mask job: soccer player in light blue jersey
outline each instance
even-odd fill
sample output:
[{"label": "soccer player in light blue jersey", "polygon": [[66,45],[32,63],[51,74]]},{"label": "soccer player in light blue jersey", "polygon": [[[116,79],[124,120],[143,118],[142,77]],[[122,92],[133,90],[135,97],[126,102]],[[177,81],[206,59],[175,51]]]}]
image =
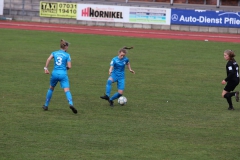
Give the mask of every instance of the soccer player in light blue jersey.
[{"label": "soccer player in light blue jersey", "polygon": [[[110,64],[109,73],[110,76],[109,77],[107,81],[106,87],[106,91],[105,95],[99,97],[106,100],[107,100],[112,108],[114,102],[112,101],[123,95],[123,92],[125,88],[125,66],[127,66],[130,72],[135,74],[135,73],[131,68],[131,66],[129,60],[126,56],[127,52],[127,49],[131,49],[134,47],[127,48],[129,47],[125,47],[121,49],[120,49],[117,56],[113,58]],[[116,92],[111,98],[110,95],[112,87],[111,86],[113,82],[117,82],[117,84],[118,92]]]},{"label": "soccer player in light blue jersey", "polygon": [[52,52],[50,56],[48,58],[46,62],[46,64],[44,68],[46,74],[49,74],[48,66],[51,60],[54,59],[54,68],[51,75],[50,82],[50,87],[47,92],[46,99],[45,103],[42,108],[46,111],[48,110],[49,103],[51,99],[54,89],[58,82],[60,82],[61,88],[63,88],[70,107],[73,113],[77,114],[77,111],[73,105],[73,102],[71,93],[69,88],[70,86],[68,77],[67,72],[71,67],[71,58],[69,53],[67,53],[67,51],[69,43],[63,40],[61,40],[60,43],[60,50]]}]

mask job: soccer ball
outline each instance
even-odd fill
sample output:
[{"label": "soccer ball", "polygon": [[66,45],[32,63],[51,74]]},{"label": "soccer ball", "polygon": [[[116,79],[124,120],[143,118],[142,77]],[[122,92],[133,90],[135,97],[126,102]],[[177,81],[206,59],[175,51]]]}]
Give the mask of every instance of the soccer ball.
[{"label": "soccer ball", "polygon": [[121,96],[120,98],[119,96],[118,103],[123,106],[124,105],[127,103],[127,98],[123,96]]}]

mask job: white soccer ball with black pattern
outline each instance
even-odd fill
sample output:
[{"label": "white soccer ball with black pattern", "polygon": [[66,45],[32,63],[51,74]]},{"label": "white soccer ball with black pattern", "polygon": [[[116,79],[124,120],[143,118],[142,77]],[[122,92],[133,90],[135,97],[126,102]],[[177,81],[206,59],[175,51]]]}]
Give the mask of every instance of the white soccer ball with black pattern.
[{"label": "white soccer ball with black pattern", "polygon": [[127,102],[127,98],[124,96],[122,96],[118,98],[118,103],[123,106],[124,104],[125,106]]}]

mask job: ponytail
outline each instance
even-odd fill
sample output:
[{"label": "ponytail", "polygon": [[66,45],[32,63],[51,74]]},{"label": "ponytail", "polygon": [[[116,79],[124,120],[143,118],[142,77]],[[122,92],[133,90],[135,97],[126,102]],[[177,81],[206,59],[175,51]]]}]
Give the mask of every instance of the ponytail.
[{"label": "ponytail", "polygon": [[69,45],[69,43],[62,39],[60,41],[60,48],[64,49],[66,45],[67,47]]},{"label": "ponytail", "polygon": [[129,50],[134,48],[132,47],[125,47],[127,46],[123,47],[123,49],[128,49]]},{"label": "ponytail", "polygon": [[125,46],[119,50],[119,54],[120,53],[122,52],[126,54],[128,52],[126,51],[134,48],[132,47],[127,47]]}]

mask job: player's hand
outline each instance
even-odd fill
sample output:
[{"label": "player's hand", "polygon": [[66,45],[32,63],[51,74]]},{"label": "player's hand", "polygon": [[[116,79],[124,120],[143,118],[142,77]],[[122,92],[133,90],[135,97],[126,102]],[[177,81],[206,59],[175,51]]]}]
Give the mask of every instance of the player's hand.
[{"label": "player's hand", "polygon": [[134,70],[130,70],[131,73],[135,74],[135,71]]},{"label": "player's hand", "polygon": [[45,72],[45,74],[49,74],[50,72],[48,70],[44,70]]},{"label": "player's hand", "polygon": [[224,80],[221,82],[224,86],[226,83],[226,81]]}]

